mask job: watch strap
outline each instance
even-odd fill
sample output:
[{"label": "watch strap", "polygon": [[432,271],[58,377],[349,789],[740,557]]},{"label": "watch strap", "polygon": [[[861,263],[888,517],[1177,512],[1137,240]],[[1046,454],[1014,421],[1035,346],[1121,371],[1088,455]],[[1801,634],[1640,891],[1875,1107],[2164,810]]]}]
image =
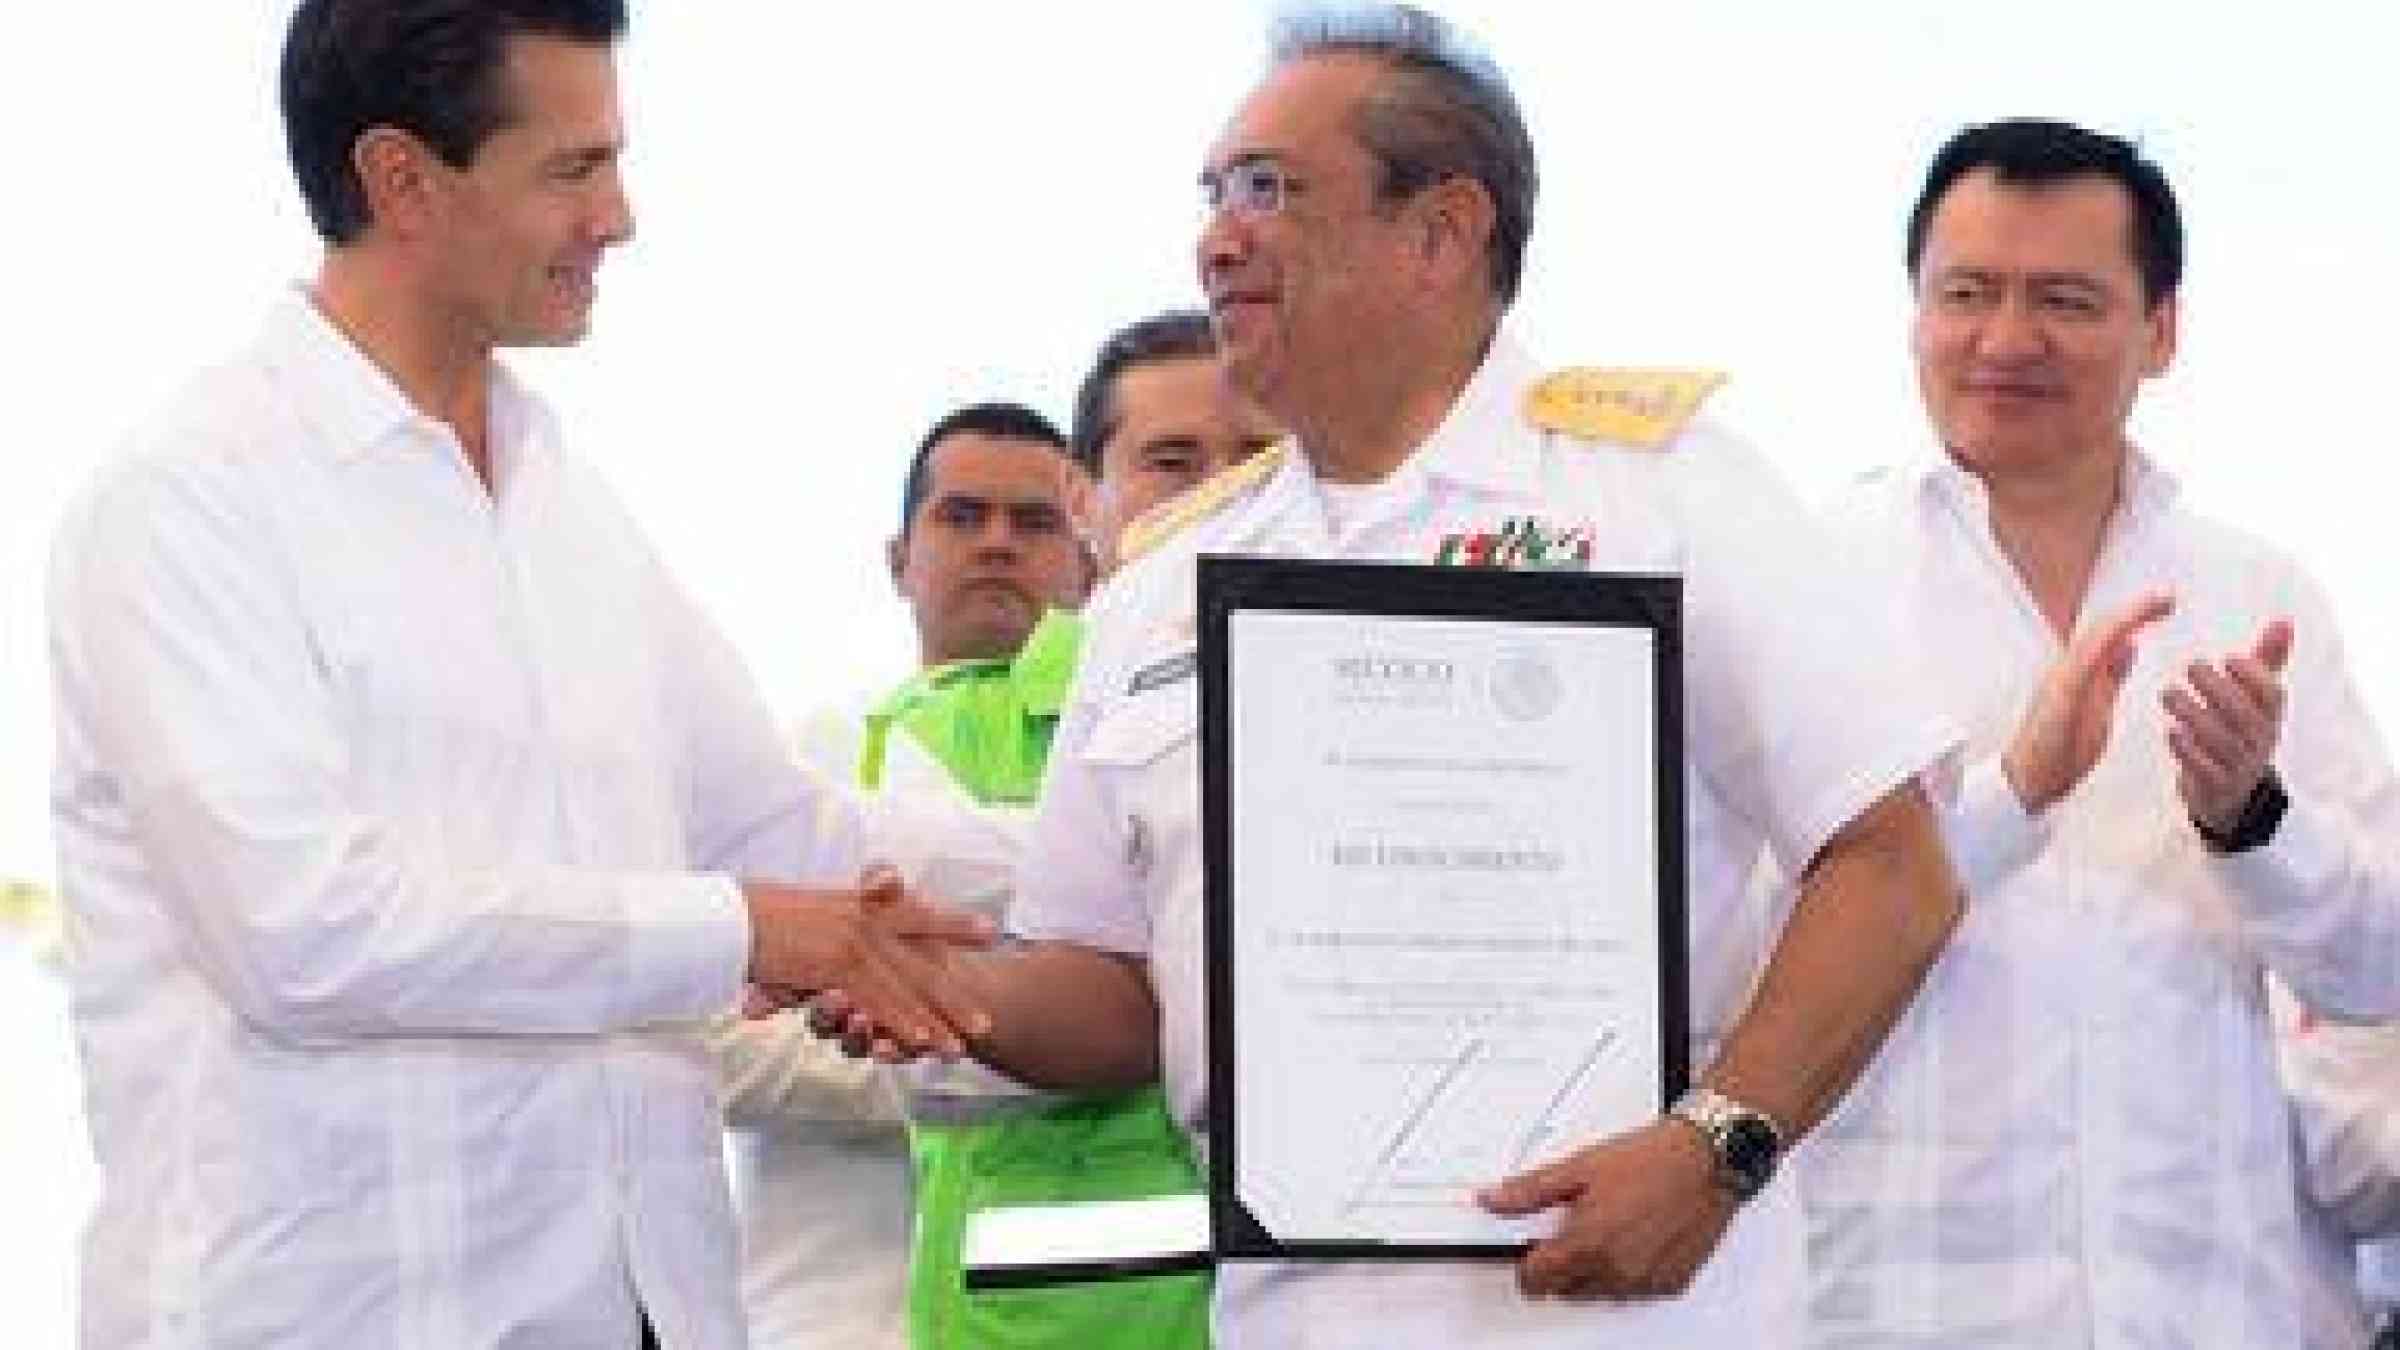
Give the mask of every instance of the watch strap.
[{"label": "watch strap", "polygon": [[2211,851],[2220,854],[2238,853],[2259,847],[2270,840],[2289,807],[2289,797],[2277,773],[2270,767],[2253,788],[2233,822],[2222,832],[2211,828],[2194,817],[2192,824]]}]

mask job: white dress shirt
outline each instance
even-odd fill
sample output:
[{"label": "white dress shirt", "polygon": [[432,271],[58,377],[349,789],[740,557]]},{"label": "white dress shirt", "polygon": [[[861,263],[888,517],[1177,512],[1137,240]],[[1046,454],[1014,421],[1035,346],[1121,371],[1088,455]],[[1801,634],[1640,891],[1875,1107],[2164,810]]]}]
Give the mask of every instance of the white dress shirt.
[{"label": "white dress shirt", "polygon": [[[1014,924],[1022,933],[1147,956],[1160,1005],[1164,1075],[1171,1104],[1187,1130],[1204,1143],[1207,1079],[1196,681],[1140,682],[1131,677],[1193,649],[1195,556],[1207,551],[1431,562],[1445,533],[1496,530],[1506,518],[1534,516],[1545,531],[1590,530],[1594,568],[1682,575],[1694,1066],[1708,1066],[1725,1029],[1743,1010],[1779,921],[1743,884],[1764,845],[1796,867],[1865,808],[1940,757],[1955,738],[1938,717],[1911,715],[1918,695],[1829,570],[1815,528],[1754,453],[1707,425],[1693,425],[1657,451],[1620,448],[1542,431],[1524,419],[1524,397],[1543,372],[1504,335],[1441,426],[1394,472],[1392,491],[1341,495],[1338,530],[1304,456],[1291,454],[1263,485],[1123,571],[1093,604],[1085,663],[1061,725],[1024,875]],[[1524,1300],[1508,1264],[1232,1264],[1219,1273],[1215,1320],[1220,1343],[1238,1347],[1543,1347],[1794,1344],[1798,1333],[1800,1216],[1790,1188],[1779,1183],[1745,1206],[1687,1296],[1616,1306]],[[1877,718],[1826,717],[1832,706],[1874,706]]]},{"label": "white dress shirt", "polygon": [[[2083,606],[2091,623],[2157,587],[2175,593],[2175,613],[2141,635],[2107,752],[2085,782],[2037,819],[2027,817],[1996,763],[2061,647],[1993,537],[1981,483],[1942,457],[1870,478],[1834,515],[1920,651],[1927,679],[1970,733],[1968,764],[1944,824],[1971,898],[1961,928],[1866,1077],[1802,1152],[1802,1179],[1811,1219],[1812,1320],[1820,1346],[2342,1347],[2364,1338],[2338,1241],[2297,1190],[2291,1116],[2279,1083],[2263,973],[2273,970],[2304,1000],[2333,1014],[2387,1015],[2400,1000],[2399,790],[2348,676],[2325,601],[2291,563],[2262,544],[2180,509],[2170,477],[2134,455]],[[2277,766],[2293,802],[2270,844],[2229,858],[2207,851],[2177,794],[2160,695],[2193,662],[2248,649],[2279,614],[2297,625]]]},{"label": "white dress shirt", "polygon": [[633,1346],[639,1305],[677,1350],[742,1345],[713,1064],[699,1026],[737,998],[747,959],[747,918],[731,874],[847,878],[857,870],[859,825],[829,789],[794,765],[731,651],[678,593],[610,494],[571,458],[539,401],[496,371],[489,418],[495,490],[487,495],[448,428],[426,418],[301,296],[279,306],[253,349],[200,380],[149,423],[72,510],[55,552],[51,598],[58,734],[54,797],[75,1020],[104,1190],[85,1241],[85,1347],[473,1348]]}]

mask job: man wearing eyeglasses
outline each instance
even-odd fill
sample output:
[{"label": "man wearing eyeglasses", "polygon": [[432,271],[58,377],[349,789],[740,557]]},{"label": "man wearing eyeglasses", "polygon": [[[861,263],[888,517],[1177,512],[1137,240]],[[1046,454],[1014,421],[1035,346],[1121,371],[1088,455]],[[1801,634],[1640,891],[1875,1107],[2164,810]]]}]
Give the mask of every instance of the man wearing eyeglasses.
[{"label": "man wearing eyeglasses", "polygon": [[[1189,672],[1196,555],[1206,552],[1507,565],[1521,561],[1682,574],[1685,585],[1695,1063],[1703,1086],[1671,1113],[1616,1137],[1584,1141],[1516,1177],[1493,1177],[1482,1203],[1503,1214],[1550,1214],[1554,1230],[1516,1263],[1240,1264],[1219,1273],[1215,1325],[1227,1345],[1393,1346],[1789,1345],[1799,1332],[1799,1218],[1789,1187],[1770,1184],[1775,1152],[1812,1126],[1864,1065],[1956,920],[1959,898],[1914,775],[1946,753],[1952,735],[1893,674],[1888,641],[1823,565],[1819,540],[1755,454],[1692,416],[1691,384],[1585,373],[1550,379],[1501,327],[1521,275],[1536,183],[1531,143],[1502,75],[1440,21],[1411,9],[1295,14],[1278,27],[1270,70],[1209,153],[1201,178],[1211,208],[1196,258],[1232,382],[1293,431],[1296,450],[1259,456],[1186,500],[1184,527],[1129,564],[1093,606],[1085,667],[1062,720],[1012,923],[1029,945],[965,967],[994,1021],[975,1053],[1033,1082],[1124,1085],[1163,1074],[1176,1115],[1197,1136],[1206,1112],[1196,698]],[[1743,879],[1765,846],[1810,878],[1787,922],[1745,908]],[[1875,707],[1874,719],[1825,717],[1834,705]]]}]

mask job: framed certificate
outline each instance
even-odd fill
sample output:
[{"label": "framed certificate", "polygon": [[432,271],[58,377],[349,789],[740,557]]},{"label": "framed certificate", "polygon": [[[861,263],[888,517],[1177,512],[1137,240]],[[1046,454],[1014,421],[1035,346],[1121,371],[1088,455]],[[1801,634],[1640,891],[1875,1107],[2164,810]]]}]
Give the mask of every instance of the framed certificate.
[{"label": "framed certificate", "polygon": [[1653,1117],[1687,1085],[1688,1059],[1679,580],[1669,577],[1205,556],[1198,577],[1209,1051],[1209,1242],[1218,1259],[1512,1258],[1556,1220],[1493,1217],[1473,1202],[1478,1189]]}]

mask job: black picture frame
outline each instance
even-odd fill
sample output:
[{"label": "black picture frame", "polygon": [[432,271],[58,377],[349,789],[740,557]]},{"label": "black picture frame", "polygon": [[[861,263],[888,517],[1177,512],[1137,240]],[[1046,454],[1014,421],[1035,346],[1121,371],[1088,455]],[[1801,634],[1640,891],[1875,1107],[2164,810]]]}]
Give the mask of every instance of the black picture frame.
[{"label": "black picture frame", "polygon": [[1637,627],[1652,633],[1659,946],[1662,1110],[1687,1088],[1690,1070],[1687,872],[1682,711],[1682,585],[1679,577],[1653,574],[1501,569],[1212,555],[1198,559],[1198,646],[1207,1014],[1209,1045],[1207,1130],[1211,1245],[1216,1260],[1413,1260],[1514,1259],[1524,1244],[1461,1244],[1279,1239],[1265,1229],[1238,1197],[1235,935],[1240,909],[1233,888],[1231,621],[1236,612],[1255,610]]}]

